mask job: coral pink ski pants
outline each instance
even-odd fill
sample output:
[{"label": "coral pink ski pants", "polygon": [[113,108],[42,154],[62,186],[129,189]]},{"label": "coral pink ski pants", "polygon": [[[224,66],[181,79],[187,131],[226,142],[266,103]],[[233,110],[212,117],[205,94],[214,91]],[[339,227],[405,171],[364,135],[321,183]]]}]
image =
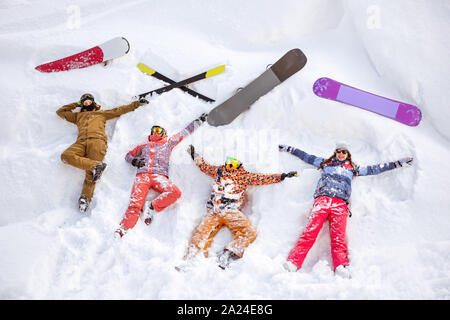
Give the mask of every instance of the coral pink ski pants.
[{"label": "coral pink ski pants", "polygon": [[139,217],[141,209],[145,202],[148,192],[150,188],[160,193],[160,195],[152,201],[152,205],[155,211],[159,212],[172,204],[181,196],[181,192],[176,185],[171,182],[168,178],[162,175],[145,173],[136,174],[136,178],[131,193],[130,203],[123,219],[120,224],[124,229],[130,229],[134,227]]},{"label": "coral pink ski pants", "polygon": [[328,218],[329,224],[329,228],[331,243],[331,251],[334,270],[340,265],[348,266],[347,247],[345,236],[348,213],[347,205],[345,201],[341,199],[324,196],[320,196],[315,199],[313,207],[311,211],[307,225],[294,248],[291,251],[287,259],[293,263],[300,269],[307,254],[313,245],[324,223]]}]

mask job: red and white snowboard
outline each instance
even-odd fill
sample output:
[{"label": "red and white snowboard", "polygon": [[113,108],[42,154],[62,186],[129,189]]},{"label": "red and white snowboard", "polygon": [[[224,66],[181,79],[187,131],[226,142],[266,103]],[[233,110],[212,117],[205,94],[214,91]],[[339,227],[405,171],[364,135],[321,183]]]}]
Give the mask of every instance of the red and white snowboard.
[{"label": "red and white snowboard", "polygon": [[57,60],[37,66],[35,69],[42,72],[54,72],[65,71],[73,69],[79,69],[87,67],[120,57],[129,52],[130,46],[128,41],[122,37],[116,37],[104,43],[79,53]]}]

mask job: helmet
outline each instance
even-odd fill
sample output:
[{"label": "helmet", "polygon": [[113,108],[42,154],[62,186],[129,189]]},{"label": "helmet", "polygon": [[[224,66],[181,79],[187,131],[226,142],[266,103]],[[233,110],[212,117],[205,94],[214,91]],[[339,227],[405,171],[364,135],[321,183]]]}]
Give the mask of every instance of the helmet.
[{"label": "helmet", "polygon": [[[93,95],[89,93],[85,93],[80,97],[80,101],[79,103],[81,106],[81,112],[86,111],[100,110],[100,106],[95,103],[95,100]],[[86,106],[84,106],[84,102],[87,100],[93,101],[92,102],[90,105]]]},{"label": "helmet", "polygon": [[238,159],[231,157],[227,157],[225,164],[226,168],[229,169],[233,168],[235,169],[239,169],[242,165],[241,161],[238,160]]},{"label": "helmet", "polygon": [[89,93],[86,93],[84,94],[80,97],[80,101],[82,105],[86,100],[91,100],[93,103],[95,100],[93,95]]},{"label": "helmet", "polygon": [[151,130],[151,135],[155,135],[156,134],[161,136],[162,137],[166,136],[167,132],[166,131],[164,128],[158,125],[154,125]]}]

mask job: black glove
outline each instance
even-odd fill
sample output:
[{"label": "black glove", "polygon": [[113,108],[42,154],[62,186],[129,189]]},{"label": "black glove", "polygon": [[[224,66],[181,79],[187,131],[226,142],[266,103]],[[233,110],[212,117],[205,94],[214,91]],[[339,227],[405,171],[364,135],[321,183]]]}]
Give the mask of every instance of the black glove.
[{"label": "black glove", "polygon": [[140,98],[139,101],[141,105],[144,104],[149,104],[149,101],[148,100],[144,98]]},{"label": "black glove", "polygon": [[205,122],[208,116],[208,114],[206,113],[202,113],[202,115],[198,118],[203,122]]},{"label": "black glove", "polygon": [[283,152],[291,152],[293,148],[289,146],[283,145],[279,145],[279,151],[281,152],[285,151]]},{"label": "black glove", "polygon": [[131,163],[134,166],[138,168],[140,168],[144,166],[145,166],[145,158],[134,158]]},{"label": "black glove", "polygon": [[199,155],[195,152],[195,149],[193,145],[189,145],[187,149],[187,151],[190,155],[193,160],[195,160],[193,159]]},{"label": "black glove", "polygon": [[196,122],[200,125],[205,122],[208,116],[208,114],[207,113],[203,113],[201,116],[196,119],[195,118],[195,122]]},{"label": "black glove", "polygon": [[283,181],[286,177],[289,178],[296,176],[297,176],[297,171],[291,171],[287,173],[282,173],[281,176],[281,181]]}]

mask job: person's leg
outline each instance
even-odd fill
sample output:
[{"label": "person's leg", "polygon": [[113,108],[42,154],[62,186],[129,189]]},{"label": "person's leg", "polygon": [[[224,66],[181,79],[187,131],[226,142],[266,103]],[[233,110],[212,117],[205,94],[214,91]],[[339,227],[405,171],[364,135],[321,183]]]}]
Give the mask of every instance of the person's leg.
[{"label": "person's leg", "polygon": [[153,189],[161,194],[151,202],[153,207],[156,212],[160,212],[172,204],[181,197],[181,192],[177,186],[166,177],[162,175],[152,174],[151,177],[152,180],[151,187]]},{"label": "person's leg", "polygon": [[98,162],[87,157],[87,142],[75,142],[61,154],[61,158],[62,162],[86,171],[88,170],[92,171],[92,170]]},{"label": "person's leg", "polygon": [[233,234],[235,238],[225,248],[233,253],[240,258],[242,257],[246,248],[256,239],[257,233],[250,221],[242,212],[238,211],[231,211],[226,213],[223,217],[224,224],[228,227]]},{"label": "person's leg", "polygon": [[347,205],[343,200],[334,198],[331,207],[331,211],[328,219],[329,221],[329,228],[331,243],[331,252],[333,261],[334,271],[339,265],[347,266],[349,263],[347,250],[346,235],[346,228],[348,213]]},{"label": "person's leg", "polygon": [[144,204],[146,197],[148,193],[151,182],[151,180],[147,174],[138,174],[133,185],[131,194],[130,198],[130,202],[126,212],[120,224],[123,229],[127,230],[133,228],[136,224],[140,214],[141,209]]},{"label": "person's leg", "polygon": [[215,235],[221,228],[221,223],[218,215],[210,211],[208,212],[203,220],[194,232],[193,236],[191,238],[185,258],[186,259],[194,257],[200,250],[206,255],[208,249]]},{"label": "person's leg", "polygon": [[331,203],[331,198],[322,196],[317,198],[316,198],[308,220],[307,224],[293,249],[291,250],[287,260],[291,262],[300,269],[306,256],[309,251],[313,245],[329,213],[329,207]]},{"label": "person's leg", "polygon": [[95,182],[93,182],[93,168],[100,162],[102,162],[106,154],[107,145],[105,141],[100,139],[88,139],[86,142],[86,157],[82,159],[77,159],[87,164],[89,163],[92,165],[86,168],[85,178],[82,190],[80,194],[86,196],[89,201],[92,199],[95,188]]}]

